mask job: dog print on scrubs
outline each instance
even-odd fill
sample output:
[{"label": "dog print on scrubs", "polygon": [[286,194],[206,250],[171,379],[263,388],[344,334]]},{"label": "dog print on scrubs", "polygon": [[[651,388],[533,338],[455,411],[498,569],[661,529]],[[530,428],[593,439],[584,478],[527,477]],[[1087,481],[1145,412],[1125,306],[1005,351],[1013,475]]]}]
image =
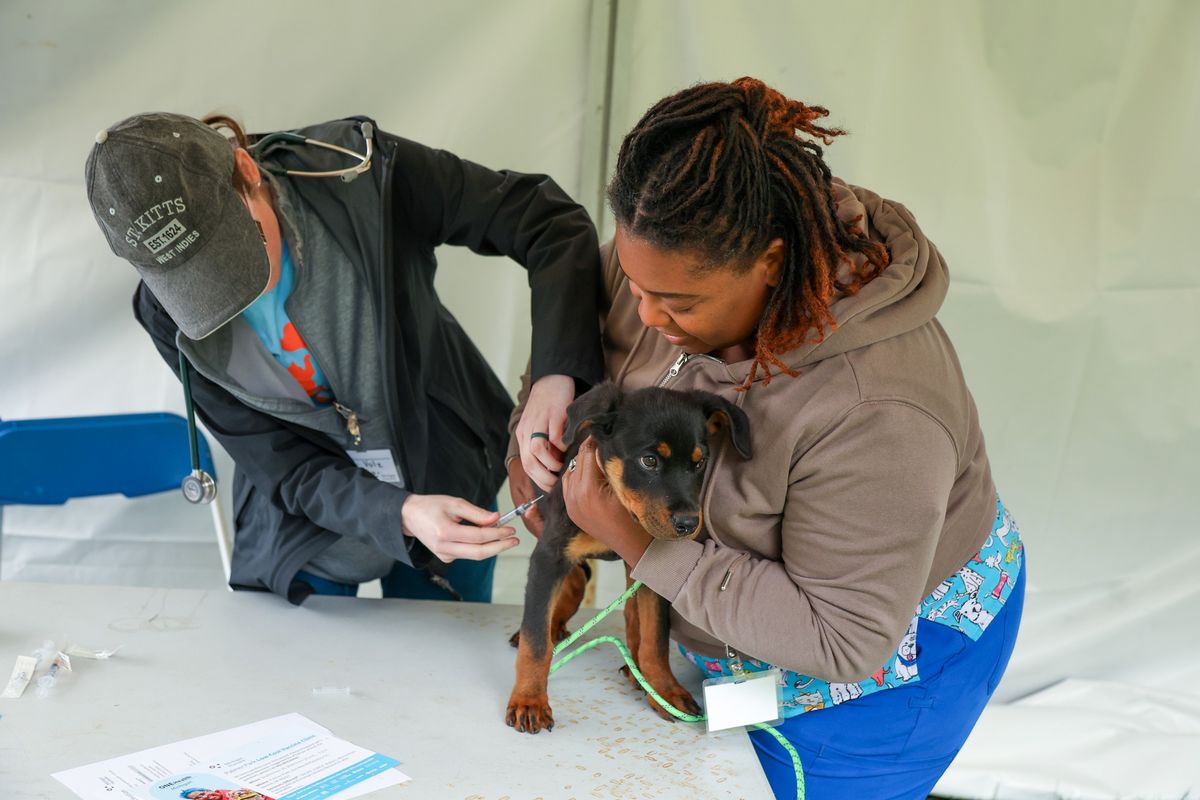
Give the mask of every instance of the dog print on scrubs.
[{"label": "dog print on scrubs", "polygon": [[885,683],[886,677],[891,671],[891,667],[883,667],[871,676],[871,679],[875,681],[876,685],[882,687]]},{"label": "dog print on scrubs", "polygon": [[858,683],[829,683],[831,697],[834,704],[839,704],[863,696],[863,689]]},{"label": "dog print on scrubs", "polygon": [[955,618],[961,623],[962,618],[965,617],[972,623],[979,627],[981,630],[986,628],[991,622],[993,618],[992,614],[985,610],[979,600],[977,595],[973,595],[962,607],[959,611],[955,612]]},{"label": "dog print on scrubs", "polygon": [[965,595],[955,595],[941,605],[923,615],[919,615],[931,621],[938,621],[957,609]]},{"label": "dog print on scrubs", "polygon": [[1015,520],[1006,508],[1001,511],[1000,525],[994,529],[993,534],[1006,548],[1010,546],[1007,540],[1008,534],[1015,533],[1019,534]]},{"label": "dog print on scrubs", "polygon": [[901,641],[894,664],[896,677],[905,682],[913,680],[918,677],[916,658],[917,654],[916,642],[918,617],[915,616]]},{"label": "dog print on scrubs", "polygon": [[944,583],[950,586],[942,592],[942,584],[922,602],[919,616],[949,626],[963,633],[973,640],[978,639],[1004,604],[1011,591],[1022,565],[1021,553],[1023,548],[1018,527],[1011,513],[998,501],[992,530],[978,552],[959,570]]},{"label": "dog print on scrubs", "polygon": [[951,586],[950,582],[948,581],[942,581],[933,591],[929,596],[929,598],[935,601],[940,601],[946,594],[949,590]]},{"label": "dog print on scrubs", "polygon": [[[1021,568],[1023,548],[1015,521],[998,498],[992,530],[981,548],[954,575],[942,582],[922,601],[901,640],[894,656],[869,678],[856,683],[834,683],[784,670],[782,714],[788,717],[828,707],[919,680],[917,629],[918,619],[926,619],[955,629],[976,641],[1007,600]],[[706,656],[688,650],[680,644],[679,650],[708,677],[734,675],[732,660]],[[736,668],[751,672],[767,670],[770,666],[756,659],[745,657],[737,661]]]},{"label": "dog print on scrubs", "polygon": [[805,712],[820,709],[825,707],[825,701],[823,696],[818,692],[800,694],[795,696],[796,706],[800,708]]},{"label": "dog print on scrubs", "polygon": [[[984,582],[983,576],[968,567],[963,567],[956,575],[962,582],[966,589],[966,594],[971,595],[977,593]],[[974,560],[978,560],[978,553]]]}]

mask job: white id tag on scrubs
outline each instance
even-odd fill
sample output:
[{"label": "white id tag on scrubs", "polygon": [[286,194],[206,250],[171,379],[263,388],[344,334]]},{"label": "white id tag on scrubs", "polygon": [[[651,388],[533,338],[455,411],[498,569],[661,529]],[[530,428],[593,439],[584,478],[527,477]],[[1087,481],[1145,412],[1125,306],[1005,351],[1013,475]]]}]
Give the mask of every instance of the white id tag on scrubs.
[{"label": "white id tag on scrubs", "polygon": [[781,721],[781,672],[776,668],[767,671],[703,680],[703,692],[707,729],[709,733],[761,723],[776,724]]},{"label": "white id tag on scrubs", "polygon": [[403,483],[396,463],[390,450],[385,448],[361,451],[347,450],[346,452],[356,465],[369,472],[381,481],[387,482],[402,487]]}]

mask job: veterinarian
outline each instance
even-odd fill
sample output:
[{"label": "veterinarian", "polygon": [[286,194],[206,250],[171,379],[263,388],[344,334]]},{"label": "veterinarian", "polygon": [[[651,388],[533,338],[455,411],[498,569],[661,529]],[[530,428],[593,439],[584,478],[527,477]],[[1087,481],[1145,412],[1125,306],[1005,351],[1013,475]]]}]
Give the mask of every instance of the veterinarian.
[{"label": "veterinarian", "polygon": [[182,352],[198,415],[236,462],[233,491],[236,528],[231,586],[273,591],[298,604],[311,593],[354,595],[362,582],[381,578],[385,596],[490,600],[495,555],[517,544],[513,527],[496,527],[495,495],[506,475],[503,464],[511,402],[502,384],[434,291],[435,248],[448,242],[487,255],[506,255],[526,267],[532,294],[532,415],[539,431],[560,431],[577,382],[588,385],[602,377],[602,356],[595,319],[599,246],[588,214],[546,176],[493,170],[381,131],[367,118],[344,119],[250,139],[235,120],[154,113],[129,118],[98,134],[86,167],[87,192],[95,216],[114,253],[131,262],[142,278],[133,297],[134,314],[171,368],[178,371]]},{"label": "veterinarian", "polygon": [[[741,406],[750,419],[754,457],[743,461],[727,442],[716,442],[702,502],[703,528],[697,540],[652,541],[615,499],[594,461],[590,439],[563,475],[564,496],[572,521],[617,551],[640,580],[672,603],[672,634],[685,656],[711,677],[779,667],[786,681],[783,734],[800,752],[810,799],[925,798],[961,747],[1005,670],[1021,618],[1025,581],[1023,549],[1016,525],[998,498],[975,407],[953,347],[935,316],[947,293],[948,267],[906,207],[832,177],[821,148],[843,132],[818,124],[827,111],[789,99],[755,79],[691,87],[654,105],[623,141],[608,193],[618,229],[604,252],[604,335],[608,376],[627,389],[653,385],[711,391]],[[750,734],[777,797],[795,797],[792,762],[775,740],[757,730]],[[531,493],[518,452],[510,449],[509,475],[518,501]]]}]

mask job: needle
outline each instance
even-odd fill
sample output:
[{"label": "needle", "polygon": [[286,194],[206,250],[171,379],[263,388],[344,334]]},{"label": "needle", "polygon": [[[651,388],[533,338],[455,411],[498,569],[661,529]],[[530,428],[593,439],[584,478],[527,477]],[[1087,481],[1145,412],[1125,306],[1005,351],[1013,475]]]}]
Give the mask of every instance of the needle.
[{"label": "needle", "polygon": [[545,498],[545,494],[539,494],[538,496],[529,501],[518,506],[501,516],[499,520],[490,527],[499,527],[504,525],[516,517],[522,516],[541,500]]}]

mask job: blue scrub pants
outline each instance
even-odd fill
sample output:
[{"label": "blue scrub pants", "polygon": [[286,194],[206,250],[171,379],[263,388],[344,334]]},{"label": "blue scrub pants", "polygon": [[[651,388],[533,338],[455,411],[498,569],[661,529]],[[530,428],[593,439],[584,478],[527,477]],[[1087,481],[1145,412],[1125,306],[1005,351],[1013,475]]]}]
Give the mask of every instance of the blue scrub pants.
[{"label": "blue scrub pants", "polygon": [[[491,602],[496,557],[492,557],[483,561],[457,560],[451,563],[446,570],[445,577],[467,602]],[[397,562],[391,571],[381,579],[383,597],[391,598],[453,600],[452,596],[442,588],[431,582],[428,573]],[[296,575],[296,579],[309,584],[317,595],[356,596],[360,585],[336,582],[302,571]]]},{"label": "blue scrub pants", "polygon": [[[919,682],[878,692],[843,704],[790,717],[777,729],[797,749],[803,766],[807,800],[924,800],[964,743],[1004,673],[1014,646],[1023,608],[1028,552],[1015,586],[1001,611],[977,641],[947,626],[921,619],[917,631]],[[790,757],[770,734],[756,729],[749,734],[776,798],[795,799],[795,777]]]}]

